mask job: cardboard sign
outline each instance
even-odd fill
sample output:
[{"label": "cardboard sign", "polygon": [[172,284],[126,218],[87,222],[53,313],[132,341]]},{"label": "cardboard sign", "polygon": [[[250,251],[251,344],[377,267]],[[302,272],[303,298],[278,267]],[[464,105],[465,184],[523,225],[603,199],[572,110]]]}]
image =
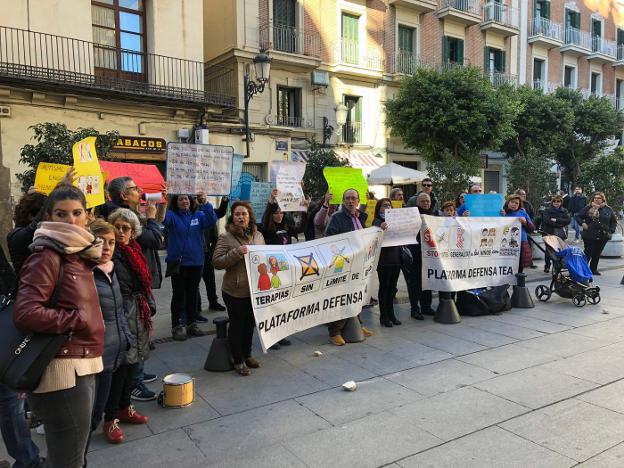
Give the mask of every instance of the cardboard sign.
[{"label": "cardboard sign", "polygon": [[95,207],[105,203],[104,190],[104,180],[98,159],[95,143],[97,137],[88,137],[74,144],[72,148],[72,152],[75,169],[78,177],[77,182],[77,186],[85,195],[87,203],[87,208]]},{"label": "cardboard sign", "polygon": [[233,148],[227,146],[179,143],[168,143],[167,148],[167,181],[169,185],[169,193],[176,194],[196,194],[202,192],[209,196],[218,196],[229,195],[231,191],[232,175]]},{"label": "cardboard sign", "polygon": [[[372,226],[374,219],[374,214],[376,205],[379,200],[367,200],[366,213],[367,213],[366,226],[364,227],[368,227]],[[393,200],[391,201],[393,209],[403,208],[403,201],[399,200]]]},{"label": "cardboard sign", "polygon": [[62,179],[71,166],[60,164],[42,162],[38,164],[36,172],[34,185],[38,191],[48,196],[50,193]]},{"label": "cardboard sign", "polygon": [[281,210],[285,212],[302,211],[306,211],[305,198],[301,184],[306,168],[305,164],[296,163],[288,166],[282,165],[276,177],[276,188],[278,189],[277,202]]},{"label": "cardboard sign", "polygon": [[258,223],[260,223],[264,214],[270,196],[274,186],[269,182],[254,182],[251,183],[250,190],[250,202]]},{"label": "cardboard sign", "polygon": [[388,226],[384,233],[384,237],[382,247],[418,244],[416,238],[422,223],[421,217],[417,207],[408,207],[398,209],[386,209],[385,214],[385,221]]},{"label": "cardboard sign", "polygon": [[504,204],[504,194],[466,194],[464,197],[464,203],[467,211],[469,211],[471,217],[495,217],[500,216],[500,212]]},{"label": "cardboard sign", "polygon": [[361,204],[367,200],[368,190],[368,184],[362,172],[362,168],[340,167],[327,167],[322,171],[329,187],[329,191],[332,195],[331,204],[341,204],[343,195],[346,190],[354,189],[358,192]]}]

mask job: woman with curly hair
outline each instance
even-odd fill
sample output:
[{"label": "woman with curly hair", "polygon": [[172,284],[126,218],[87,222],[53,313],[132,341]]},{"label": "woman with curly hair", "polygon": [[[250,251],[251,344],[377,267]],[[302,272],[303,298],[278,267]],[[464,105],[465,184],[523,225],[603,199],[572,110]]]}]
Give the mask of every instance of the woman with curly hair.
[{"label": "woman with curly hair", "polygon": [[[532,253],[528,238],[528,233],[534,231],[535,227],[530,217],[523,208],[523,202],[519,194],[513,194],[508,196],[505,204],[501,212],[502,216],[519,218],[521,225],[519,236],[521,241],[520,244],[520,256],[518,273],[522,272],[524,268],[532,265]],[[514,231],[512,228],[512,243],[514,240]]]},{"label": "woman with curly hair", "polygon": [[15,227],[7,236],[7,240],[10,256],[15,272],[19,273],[24,262],[30,255],[29,245],[32,243],[34,234],[37,228],[38,223],[41,221],[43,216],[42,209],[47,198],[43,193],[33,192],[25,195],[21,198],[14,211],[14,219]]}]

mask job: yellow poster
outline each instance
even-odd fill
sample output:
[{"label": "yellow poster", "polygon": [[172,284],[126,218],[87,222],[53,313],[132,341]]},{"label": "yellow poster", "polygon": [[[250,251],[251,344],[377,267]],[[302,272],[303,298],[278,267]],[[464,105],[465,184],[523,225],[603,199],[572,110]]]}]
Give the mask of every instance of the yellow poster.
[{"label": "yellow poster", "polygon": [[349,189],[354,189],[358,191],[361,204],[367,200],[368,184],[362,172],[361,168],[341,167],[327,167],[322,170],[329,187],[329,191],[333,196],[330,203],[337,205],[342,204],[342,197],[344,192]]},{"label": "yellow poster", "polygon": [[38,163],[34,185],[38,191],[46,195],[50,193],[63,178],[70,166],[62,164],[58,164],[45,162]]},{"label": "yellow poster", "polygon": [[104,190],[104,179],[100,168],[95,145],[96,137],[88,137],[72,145],[72,150],[74,165],[77,175],[77,187],[85,194],[87,202],[87,208],[91,208],[105,203]]},{"label": "yellow poster", "polygon": [[[374,220],[374,216],[375,208],[378,200],[368,200],[366,210],[367,215],[366,226],[364,227],[371,227]],[[400,200],[392,200],[391,202],[393,208],[402,208],[404,203]]]}]

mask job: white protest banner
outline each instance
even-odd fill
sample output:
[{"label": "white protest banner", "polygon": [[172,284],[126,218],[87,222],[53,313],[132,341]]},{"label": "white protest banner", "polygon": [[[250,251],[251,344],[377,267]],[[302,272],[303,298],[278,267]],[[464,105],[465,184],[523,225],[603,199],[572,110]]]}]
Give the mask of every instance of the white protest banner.
[{"label": "white protest banner", "polygon": [[259,338],[264,351],[280,340],[297,332],[322,324],[357,315],[369,301],[371,281],[374,276],[383,234],[379,228],[370,228],[301,243],[283,246],[271,245],[251,245],[245,259],[250,288],[251,297]]},{"label": "white protest banner", "polygon": [[233,148],[229,146],[176,143],[167,143],[167,182],[169,186],[168,192],[172,194],[194,194],[202,192],[210,196],[218,196],[229,195],[231,190],[232,172]]},{"label": "white protest banner", "polygon": [[519,264],[521,233],[521,226],[518,218],[508,217],[437,217],[424,215],[421,229],[422,267],[422,290],[429,290],[450,292],[516,283],[515,275]]},{"label": "white protest banner", "polygon": [[408,208],[390,209],[385,209],[385,221],[388,226],[384,234],[382,247],[398,246],[403,245],[418,244],[416,237],[420,229],[422,221],[419,211],[417,207],[406,207]]},{"label": "white protest banner", "polygon": [[288,165],[281,165],[276,177],[276,186],[278,193],[276,200],[282,212],[302,211],[306,211],[305,200],[303,190],[301,184],[306,168],[306,164],[296,163],[291,163]]}]

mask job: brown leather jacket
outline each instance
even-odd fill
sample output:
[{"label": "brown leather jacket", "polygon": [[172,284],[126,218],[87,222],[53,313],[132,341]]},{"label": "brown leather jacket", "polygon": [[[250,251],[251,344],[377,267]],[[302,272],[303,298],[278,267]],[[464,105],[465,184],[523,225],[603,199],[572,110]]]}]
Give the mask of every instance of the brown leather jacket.
[{"label": "brown leather jacket", "polygon": [[36,248],[24,264],[21,271],[13,317],[16,327],[23,330],[42,333],[59,334],[72,331],[72,335],[56,356],[62,358],[92,358],[102,356],[104,341],[104,323],[97,292],[90,263],[76,254],[64,255],[64,266],[63,283],[58,295],[56,306],[51,308],[47,306],[51,299],[58,277],[62,255],[53,249],[40,246]]},{"label": "brown leather jacket", "polygon": [[229,223],[226,227],[226,232],[220,235],[216,244],[213,256],[213,262],[214,268],[219,270],[226,269],[222,284],[222,291],[233,297],[240,298],[245,298],[250,297],[250,293],[244,256],[238,252],[238,248],[242,245],[265,245],[264,239],[261,233],[255,229],[250,237],[243,235],[240,230]]}]

